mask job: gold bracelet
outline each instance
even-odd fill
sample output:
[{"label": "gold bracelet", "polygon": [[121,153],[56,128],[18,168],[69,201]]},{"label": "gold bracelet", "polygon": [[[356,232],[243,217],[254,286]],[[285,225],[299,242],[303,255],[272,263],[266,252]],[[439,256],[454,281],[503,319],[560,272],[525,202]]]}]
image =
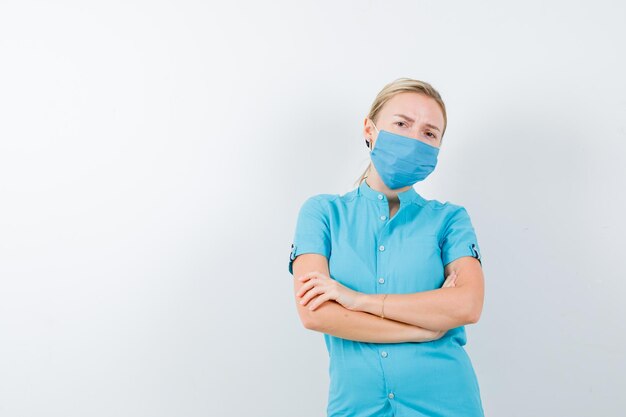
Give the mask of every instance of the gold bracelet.
[{"label": "gold bracelet", "polygon": [[388,294],[385,294],[383,297],[382,301],[382,305],[381,318],[383,319],[385,318],[384,313],[384,304],[385,298],[386,298]]}]

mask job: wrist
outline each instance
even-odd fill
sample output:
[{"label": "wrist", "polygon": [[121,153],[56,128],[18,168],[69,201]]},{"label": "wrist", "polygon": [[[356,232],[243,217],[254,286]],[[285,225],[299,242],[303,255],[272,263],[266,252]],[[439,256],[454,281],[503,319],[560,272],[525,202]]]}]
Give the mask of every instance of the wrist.
[{"label": "wrist", "polygon": [[364,312],[372,314],[379,316],[381,315],[382,299],[383,294],[362,294],[359,300],[358,305],[358,310]]}]

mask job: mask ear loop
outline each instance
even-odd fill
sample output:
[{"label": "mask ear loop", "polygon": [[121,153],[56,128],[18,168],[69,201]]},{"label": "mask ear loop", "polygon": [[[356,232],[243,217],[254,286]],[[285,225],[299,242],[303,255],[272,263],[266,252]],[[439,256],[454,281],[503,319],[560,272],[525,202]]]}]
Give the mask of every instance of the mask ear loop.
[{"label": "mask ear loop", "polygon": [[[369,140],[366,139],[366,144],[369,150],[370,155],[373,150],[373,144],[371,139]],[[377,133],[379,133],[379,131],[374,123],[372,119],[370,119],[371,122],[375,129],[376,129]],[[367,173],[364,177],[364,180],[366,177],[367,179],[369,175]]]},{"label": "mask ear loop", "polygon": [[[369,141],[366,139],[366,144],[369,150],[369,151],[371,155],[372,149],[373,151],[373,146],[371,138]],[[379,133],[379,131],[374,123],[372,119],[370,119],[371,122],[375,129],[376,129],[377,133]]]}]

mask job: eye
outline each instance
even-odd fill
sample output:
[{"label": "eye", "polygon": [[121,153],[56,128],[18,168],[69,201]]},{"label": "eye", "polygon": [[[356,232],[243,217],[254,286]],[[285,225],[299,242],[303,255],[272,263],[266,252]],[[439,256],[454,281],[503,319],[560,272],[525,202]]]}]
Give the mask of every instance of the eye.
[{"label": "eye", "polygon": [[400,124],[404,124],[402,125],[406,126],[406,123],[401,121],[397,121],[399,122],[395,122],[395,124],[400,126]]},{"label": "eye", "polygon": [[437,139],[436,135],[429,131],[426,133],[432,136],[429,136],[434,139]]}]

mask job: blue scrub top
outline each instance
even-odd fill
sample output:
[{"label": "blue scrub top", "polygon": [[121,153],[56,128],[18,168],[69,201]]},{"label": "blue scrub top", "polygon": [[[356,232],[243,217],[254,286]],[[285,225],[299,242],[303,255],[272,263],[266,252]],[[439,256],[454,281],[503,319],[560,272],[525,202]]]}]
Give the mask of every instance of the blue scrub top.
[{"label": "blue scrub top", "polygon": [[[289,261],[289,272],[293,275],[292,262],[299,254],[316,253],[328,257],[331,277],[347,287],[363,293],[411,293],[441,288],[445,279],[443,266],[460,257],[471,256],[482,262],[475,231],[465,208],[451,203],[425,199],[412,188],[398,194],[400,208],[389,220],[389,204],[385,194],[372,190],[364,179],[358,188],[344,194],[318,194],[307,199],[300,208]],[[440,339],[428,342],[386,343],[371,343],[349,340],[324,334],[330,361],[329,372],[330,380],[327,411],[328,417],[402,416],[463,417],[484,416],[479,387],[471,361],[464,348],[466,337],[464,325],[450,330]]]}]

